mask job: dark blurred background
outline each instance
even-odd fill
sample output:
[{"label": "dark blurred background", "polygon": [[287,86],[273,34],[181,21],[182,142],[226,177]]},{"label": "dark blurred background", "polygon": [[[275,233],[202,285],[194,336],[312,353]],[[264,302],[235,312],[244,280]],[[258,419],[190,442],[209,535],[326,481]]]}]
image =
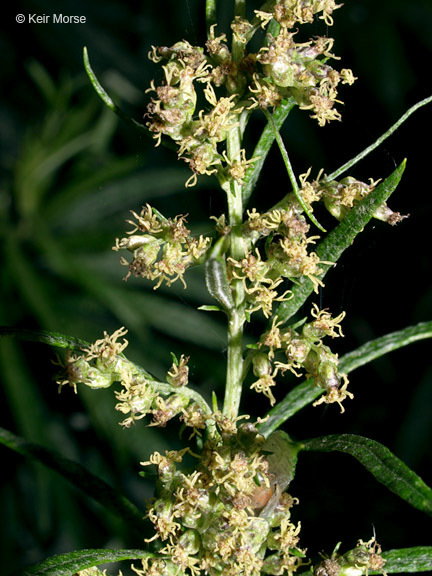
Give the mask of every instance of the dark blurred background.
[{"label": "dark blurred background", "polygon": [[[169,352],[190,354],[191,378],[207,398],[213,389],[222,397],[225,341],[222,318],[196,310],[208,301],[199,267],[187,274],[188,292],[177,286],[154,293],[148,283],[132,279],[122,283],[124,271],[111,247],[124,234],[129,211],[150,202],[168,217],[187,212],[193,233],[210,231],[209,217],[223,211],[223,200],[211,178],[200,179],[196,189],[183,188],[189,173],[170,150],[153,147],[153,142],[106,110],[87,80],[82,63],[82,46],[87,46],[93,67],[106,89],[128,114],[141,121],[148,98],[144,91],[160,70],[146,59],[151,45],[170,45],[183,38],[194,44],[204,42],[204,1],[195,0],[166,0],[162,2],[77,1],[29,0],[2,9],[0,125],[0,196],[1,268],[0,325],[52,330],[92,341],[124,325],[129,329],[129,356],[161,378],[171,363]],[[431,206],[430,146],[431,106],[415,113],[383,146],[353,170],[352,175],[360,179],[387,177],[405,156],[409,158],[403,181],[389,203],[394,209],[412,216],[394,228],[374,220],[328,276],[325,290],[313,299],[336,314],[345,309],[344,340],[332,344],[340,355],[371,339],[431,318],[430,214]],[[343,121],[321,129],[304,113],[293,111],[282,132],[297,173],[324,168],[329,173],[371,143],[412,105],[431,94],[432,10],[431,0],[349,0],[335,14],[335,26],[329,31],[321,21],[311,33],[335,36],[334,52],[342,57],[341,67],[352,68],[358,79],[354,86],[341,89]],[[154,450],[180,445],[174,424],[161,433],[142,422],[133,429],[120,430],[112,390],[57,393],[53,378],[55,352],[44,345],[3,338],[0,342],[1,425],[76,460],[118,488],[141,507],[152,494],[151,484],[139,476],[140,464]],[[284,428],[297,439],[342,432],[360,434],[384,443],[431,485],[432,379],[430,343],[424,340],[358,370],[349,377],[356,401],[347,401],[344,416],[333,406],[306,409],[291,419]],[[52,473],[0,447],[2,461],[0,562],[2,574],[51,555],[84,547],[140,547],[143,539]],[[302,521],[302,543],[313,557],[323,550],[329,553],[341,539],[343,551],[354,546],[357,538],[370,539],[374,529],[384,549],[430,544],[430,527],[424,531],[423,516],[383,488],[358,463],[345,454],[302,454],[291,490],[300,500],[293,517]],[[265,210],[288,191],[287,177],[275,149],[252,197],[252,205]],[[16,14],[51,15],[57,13],[86,16],[86,24],[17,24]],[[264,400],[249,395],[244,408],[258,416],[263,414]],[[232,2],[221,0],[220,17],[225,23],[231,19]],[[258,136],[264,120],[259,115],[252,121],[251,138]],[[330,229],[335,223],[324,213],[318,218]],[[251,328],[252,339],[263,329],[259,321]],[[261,3],[249,1],[252,9]]]}]

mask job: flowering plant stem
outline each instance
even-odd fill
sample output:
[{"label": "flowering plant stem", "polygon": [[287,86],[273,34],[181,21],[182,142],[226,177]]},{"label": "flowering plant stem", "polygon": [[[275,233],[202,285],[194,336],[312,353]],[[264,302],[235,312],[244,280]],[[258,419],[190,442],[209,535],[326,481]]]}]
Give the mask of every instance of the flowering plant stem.
[{"label": "flowering plant stem", "polygon": [[[298,441],[277,428],[305,405],[337,404],[342,414],[354,394],[348,390],[348,372],[388,351],[432,335],[430,323],[421,324],[369,343],[341,358],[326,342],[342,336],[343,311],[335,315],[313,303],[303,319],[293,318],[311,295],[320,293],[326,274],[373,217],[393,225],[405,218],[386,205],[406,169],[404,160],[385,180],[364,182],[350,176],[335,180],[388,137],[414,110],[432,101],[429,97],[415,106],[370,147],[330,175],[296,174],[279,130],[294,105],[309,112],[321,127],[340,118],[338,85],[354,83],[353,71],[331,67],[333,40],[326,35],[297,43],[297,27],[322,19],[329,28],[333,23],[334,0],[268,0],[248,20],[245,0],[234,0],[234,17],[230,25],[231,47],[227,43],[227,34],[216,28],[217,1],[206,0],[207,40],[203,48],[183,40],[170,46],[153,47],[148,57],[163,68],[159,84],[152,80],[145,126],[127,118],[98,82],[84,50],[84,65],[97,94],[112,111],[154,137],[158,145],[168,140],[192,172],[185,187],[194,186],[202,175],[215,175],[226,198],[227,212],[214,216],[216,234],[194,236],[187,226],[187,215],[165,215],[147,203],[139,213],[133,211],[126,237],[116,239],[114,250],[127,252],[120,260],[129,275],[154,281],[154,289],[179,281],[187,288],[185,277],[188,267],[204,264],[207,289],[218,305],[201,306],[200,311],[224,313],[227,319],[226,378],[222,410],[218,406],[215,391],[211,408],[189,379],[188,355],[174,356],[165,376],[156,378],[125,356],[127,329],[123,327],[91,344],[54,333],[0,329],[0,334],[35,340],[66,349],[65,359],[56,359],[58,388],[87,386],[95,390],[113,386],[116,410],[123,414],[122,426],[128,428],[151,416],[150,426],[164,427],[177,417],[183,449],[151,452],[140,465],[155,467],[157,476],[154,497],[148,505],[146,517],[152,527],[143,551],[119,551],[120,557],[140,559],[141,567],[132,566],[137,576],[291,576],[311,563],[300,543],[300,522],[294,523],[290,508],[299,501],[286,491],[294,478],[299,452],[340,450],[354,456],[376,479],[417,509],[432,515],[432,489],[383,445],[362,436],[339,434]],[[43,463],[80,484],[83,491],[141,529],[140,511],[69,461],[0,430],[0,443]],[[376,571],[385,575],[385,560],[375,536],[345,553],[319,558],[312,572],[317,576],[361,576]],[[278,145],[292,190],[273,207],[245,209],[274,140]],[[56,557],[25,574],[60,576],[106,576],[94,566],[117,555],[96,550]],[[263,395],[272,408],[254,423],[239,411],[244,381],[254,391]],[[243,141],[245,127],[254,110],[260,110],[268,120],[251,158]],[[315,217],[313,205],[319,204],[340,222],[321,240],[309,223],[326,233]],[[269,321],[262,333],[245,348],[244,326],[256,312]],[[275,385],[288,385],[286,375],[304,378],[300,386],[293,386],[282,401],[276,402]],[[430,565],[430,550],[409,551],[419,569]],[[268,33],[258,50],[248,44],[260,27]]]},{"label": "flowering plant stem", "polygon": [[[236,418],[239,410],[242,388],[243,356],[243,329],[245,321],[244,304],[244,288],[242,280],[236,279],[231,286],[234,306],[228,313],[227,358],[227,373],[223,413],[231,418]],[[241,228],[243,220],[243,203],[241,186],[234,180],[224,185],[227,192],[229,224],[231,228],[230,247],[230,256],[237,260],[244,257],[245,251]],[[241,148],[241,138],[240,129],[236,127],[230,131],[227,141],[227,158],[232,161],[239,157]]]}]

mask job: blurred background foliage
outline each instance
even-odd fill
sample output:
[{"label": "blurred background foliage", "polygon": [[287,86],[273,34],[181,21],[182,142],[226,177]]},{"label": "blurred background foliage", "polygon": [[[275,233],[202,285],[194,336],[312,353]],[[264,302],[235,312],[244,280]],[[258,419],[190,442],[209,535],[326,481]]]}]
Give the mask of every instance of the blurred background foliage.
[{"label": "blurred background foliage", "polygon": [[[145,93],[151,79],[162,74],[146,57],[151,45],[170,45],[183,37],[193,44],[204,42],[203,0],[169,0],[154,2],[19,0],[2,17],[0,44],[2,58],[0,114],[1,325],[52,330],[92,341],[124,325],[129,329],[129,357],[162,378],[171,363],[169,352],[190,355],[191,379],[208,398],[214,388],[221,398],[224,378],[224,328],[222,318],[196,310],[199,305],[209,302],[199,267],[187,273],[188,291],[177,286],[154,293],[149,283],[132,279],[124,284],[118,255],[110,248],[124,233],[129,212],[150,201],[167,217],[186,212],[193,233],[210,231],[209,217],[224,210],[223,198],[211,178],[201,178],[196,189],[183,188],[189,173],[170,150],[154,147],[152,141],[120,121],[98,100],[83,71],[82,48],[87,45],[92,65],[108,91],[126,112],[141,122],[148,97]],[[360,79],[342,94],[344,101],[343,122],[321,129],[303,113],[293,112],[282,132],[297,172],[331,171],[372,142],[411,105],[431,94],[432,10],[431,0],[349,0],[335,15],[335,28],[313,25],[312,33],[335,36],[335,51]],[[359,179],[386,177],[406,155],[409,163],[401,185],[390,201],[392,208],[412,216],[395,229],[378,222],[369,227],[328,277],[326,289],[314,300],[336,314],[346,309],[345,340],[332,346],[341,354],[372,338],[432,317],[430,246],[430,134],[432,115],[430,108],[417,112],[384,146],[353,171]],[[152,494],[151,483],[137,475],[150,452],[180,443],[174,425],[161,432],[141,424],[122,432],[112,392],[81,389],[77,397],[68,389],[58,396],[53,381],[55,352],[42,345],[0,339],[1,425],[76,460],[124,492],[141,507]],[[334,407],[304,410],[290,420],[284,428],[298,439],[339,432],[357,433],[383,442],[431,485],[432,411],[432,372],[429,342],[421,342],[352,373],[351,387],[356,397],[342,417]],[[142,537],[86,499],[56,475],[0,448],[4,464],[0,489],[2,524],[0,552],[2,574],[53,554],[84,547],[142,546]],[[302,454],[291,492],[301,499],[294,516],[302,521],[302,543],[313,554],[331,550],[341,538],[345,549],[353,546],[358,538],[369,539],[375,526],[378,540],[386,548],[431,544],[428,533],[421,530],[422,515],[396,499],[346,455]],[[288,181],[275,149],[252,198],[252,205],[265,210],[287,191]],[[87,23],[66,25],[15,23],[15,14],[84,14]],[[262,416],[266,400],[248,395],[244,410]],[[265,121],[258,114],[248,131],[251,149]],[[219,1],[222,22],[231,20],[231,1]],[[328,215],[318,215],[326,228],[335,225]],[[259,321],[251,330],[252,339],[263,329]]]}]

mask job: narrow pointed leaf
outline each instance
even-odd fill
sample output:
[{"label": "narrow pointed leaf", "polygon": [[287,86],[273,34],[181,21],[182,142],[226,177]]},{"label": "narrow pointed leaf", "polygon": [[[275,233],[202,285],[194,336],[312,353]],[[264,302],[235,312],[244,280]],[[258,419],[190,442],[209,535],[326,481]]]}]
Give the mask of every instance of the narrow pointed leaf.
[{"label": "narrow pointed leaf", "polygon": [[432,337],[432,321],[420,323],[378,338],[366,343],[353,351],[346,354],[340,359],[339,365],[341,372],[348,373],[363,365],[364,365],[385,354],[420,340]]},{"label": "narrow pointed leaf", "polygon": [[313,214],[311,207],[307,204],[303,198],[300,190],[290,161],[289,156],[282,138],[276,126],[272,116],[266,109],[264,113],[273,130],[275,138],[282,156],[292,187],[294,195],[305,213],[317,228],[326,233],[326,230],[322,227]]},{"label": "narrow pointed leaf", "polygon": [[0,327],[0,337],[15,337],[21,340],[40,342],[55,347],[73,350],[81,350],[86,347],[90,346],[90,343],[84,340],[78,338],[66,336],[60,333],[43,330],[36,330],[20,329],[8,327]]},{"label": "narrow pointed leaf", "polygon": [[339,451],[352,455],[380,482],[390,490],[416,508],[432,516],[432,489],[424,483],[422,479],[409,468],[387,448],[374,440],[360,436],[348,434],[342,434],[316,438],[304,441],[302,449],[306,451],[320,451],[324,452]]},{"label": "narrow pointed leaf", "polygon": [[[410,344],[419,340],[432,337],[432,321],[418,324],[373,340],[346,354],[339,360],[339,368],[342,373],[348,374],[356,369],[387,353]],[[266,437],[302,408],[310,404],[325,391],[315,385],[312,379],[304,382],[292,389],[267,415],[266,421],[259,427],[262,434]]]},{"label": "narrow pointed leaf", "polygon": [[135,560],[144,558],[155,555],[143,550],[125,549],[85,549],[77,551],[53,556],[41,562],[24,569],[15,572],[10,576],[73,576],[79,571],[103,564],[112,563],[127,560]]},{"label": "narrow pointed leaf", "polygon": [[[245,183],[242,193],[243,201],[243,205],[246,206],[254,189],[268,154],[275,139],[275,134],[273,126],[271,122],[267,123],[256,146],[251,158],[256,158],[255,162],[249,166],[244,179]],[[296,103],[293,98],[282,102],[280,107],[273,113],[273,123],[278,130],[281,128],[289,113]]]},{"label": "narrow pointed leaf", "polygon": [[[410,548],[390,550],[382,553],[381,557],[387,561],[384,567],[387,574],[398,573],[414,573],[419,572],[432,571],[432,547],[428,546],[419,546]],[[369,574],[378,574],[381,572],[369,570]]]},{"label": "narrow pointed leaf", "polygon": [[91,82],[96,92],[106,106],[124,120],[139,130],[151,136],[150,132],[145,125],[140,123],[126,115],[114,102],[102,86],[99,81],[90,64],[87,48],[84,46],[83,53],[84,67]]},{"label": "narrow pointed leaf", "polygon": [[[317,247],[316,252],[321,261],[327,261],[335,263],[346,249],[351,245],[356,237],[370,220],[377,209],[388,199],[399,183],[405,168],[406,161],[404,160],[393,173],[351,210],[335,229],[331,231]],[[314,290],[314,285],[307,277],[303,277],[292,287],[293,297],[289,300],[280,304],[277,311],[278,320],[285,322],[295,314]],[[319,265],[324,271],[318,278],[322,281],[330,267],[327,263]]]},{"label": "narrow pointed leaf", "polygon": [[285,396],[283,400],[278,403],[267,413],[263,424],[258,425],[258,429],[261,434],[267,437],[301,409],[310,404],[325,391],[314,384],[313,380],[309,379],[296,386]]},{"label": "narrow pointed leaf", "polygon": [[414,105],[404,113],[400,119],[394,124],[381,136],[373,143],[352,159],[347,162],[325,178],[324,181],[330,181],[337,178],[364,158],[378,147],[400,127],[411,115],[413,113],[420,108],[432,102],[432,95]]},{"label": "narrow pointed leaf", "polygon": [[38,462],[57,472],[75,487],[82,491],[89,497],[95,500],[111,512],[124,519],[129,525],[142,532],[144,528],[143,514],[135,505],[105,482],[89,472],[78,463],[64,457],[60,454],[35,443],[30,442],[0,427],[0,443],[20,454]]}]

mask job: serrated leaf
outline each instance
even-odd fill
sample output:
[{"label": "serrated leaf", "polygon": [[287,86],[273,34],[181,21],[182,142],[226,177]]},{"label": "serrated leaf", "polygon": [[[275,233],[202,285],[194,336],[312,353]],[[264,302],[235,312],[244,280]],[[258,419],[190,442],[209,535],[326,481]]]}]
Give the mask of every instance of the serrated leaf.
[{"label": "serrated leaf", "polygon": [[35,443],[30,442],[0,427],[0,443],[20,454],[38,462],[57,472],[75,487],[116,515],[121,517],[126,522],[140,532],[144,530],[143,514],[135,505],[104,481],[87,471],[78,463],[64,457],[60,454]]},{"label": "serrated leaf", "polygon": [[416,474],[387,448],[374,440],[360,436],[348,434],[340,434],[321,437],[304,441],[302,449],[306,451],[340,451],[351,455],[357,459],[376,479],[390,490],[416,508],[432,516],[432,489]]},{"label": "serrated leaf", "polygon": [[125,549],[116,550],[112,549],[85,549],[77,551],[53,556],[41,562],[27,568],[15,572],[10,576],[72,576],[82,570],[103,564],[118,562],[124,560],[133,560],[145,558],[154,555],[143,550]]},{"label": "serrated leaf", "polygon": [[[319,245],[315,251],[321,261],[327,261],[335,263],[346,249],[352,244],[355,238],[363,229],[370,220],[377,209],[388,199],[399,183],[405,168],[405,159],[389,177],[379,185],[356,206],[351,210],[335,229],[331,231]],[[311,280],[304,276],[292,288],[293,296],[287,301],[281,303],[277,310],[278,320],[285,322],[295,314],[313,292],[314,286]],[[324,271],[318,278],[322,281],[331,265],[320,264]]]}]

